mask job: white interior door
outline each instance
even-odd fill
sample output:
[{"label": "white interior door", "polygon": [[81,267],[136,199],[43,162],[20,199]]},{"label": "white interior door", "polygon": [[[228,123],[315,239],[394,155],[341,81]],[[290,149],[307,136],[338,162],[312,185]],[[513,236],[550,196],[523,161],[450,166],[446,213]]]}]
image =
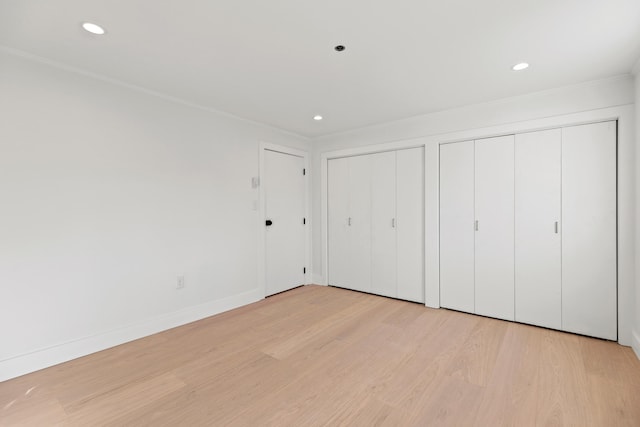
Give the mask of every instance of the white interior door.
[{"label": "white interior door", "polygon": [[371,155],[371,224],[372,264],[371,291],[376,294],[393,297],[397,295],[396,224],[396,151],[375,154]]},{"label": "white interior door", "polygon": [[475,208],[477,224],[475,242],[475,312],[479,314],[514,321],[514,135],[505,136],[475,141]]},{"label": "white interior door", "polygon": [[561,330],[561,223],[561,128],[516,135],[515,150],[515,319],[520,322]]},{"label": "white interior door", "polygon": [[272,223],[266,222],[266,295],[270,295],[290,289],[304,284],[305,252],[305,226],[303,222],[305,211],[305,188],[303,172],[304,166],[304,158],[274,151],[265,150],[264,169],[265,220]]},{"label": "white interior door", "polygon": [[349,288],[349,279],[351,240],[351,228],[349,224],[349,158],[338,158],[328,160],[328,178],[327,193],[328,215],[328,284],[335,286]]},{"label": "white interior door", "polygon": [[397,163],[396,170],[397,182],[396,203],[397,219],[396,223],[397,245],[397,298],[418,302],[424,302],[424,147],[396,151],[396,159]]},{"label": "white interior door", "polygon": [[347,259],[349,263],[348,274],[348,288],[371,293],[372,262],[371,225],[371,165],[372,155],[361,155],[348,158],[349,162],[349,205],[350,209],[349,220],[350,245]]},{"label": "white interior door", "polygon": [[474,141],[468,141],[441,145],[439,162],[440,172],[440,303],[443,307],[474,313],[474,177]]},{"label": "white interior door", "polygon": [[615,121],[563,128],[562,133],[562,323],[563,330],[613,340],[617,340],[617,313],[616,190],[616,152],[617,126]]}]

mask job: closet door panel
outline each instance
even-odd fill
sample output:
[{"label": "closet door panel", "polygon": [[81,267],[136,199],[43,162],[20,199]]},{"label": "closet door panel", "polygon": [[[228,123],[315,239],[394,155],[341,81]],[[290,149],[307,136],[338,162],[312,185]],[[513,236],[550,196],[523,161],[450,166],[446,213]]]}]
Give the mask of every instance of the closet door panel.
[{"label": "closet door panel", "polygon": [[350,249],[346,260],[349,264],[348,274],[349,278],[348,288],[367,292],[371,292],[372,263],[371,224],[371,163],[372,155],[363,155],[359,156],[349,157],[349,175],[350,235]]},{"label": "closet door panel", "polygon": [[397,151],[397,191],[396,195],[397,207],[397,264],[398,268],[397,281],[397,297],[403,299],[418,302],[424,302],[424,147],[416,148]]},{"label": "closet door panel", "polygon": [[561,236],[560,232],[561,196],[561,129],[550,130],[516,135],[515,144],[515,319],[520,322],[561,330]]},{"label": "closet door panel", "polygon": [[474,166],[474,141],[467,141],[440,145],[440,157],[439,161],[440,173],[440,234],[439,238],[440,254],[440,303],[443,307],[474,313]]},{"label": "closet door panel", "polygon": [[371,155],[371,224],[372,264],[371,291],[377,294],[392,297],[397,297],[396,236],[396,151],[375,154]]},{"label": "closet door panel", "polygon": [[514,321],[514,135],[475,141],[475,208],[478,227],[475,233],[475,312],[479,314]]},{"label": "closet door panel", "polygon": [[348,225],[349,211],[349,173],[348,168],[349,164],[348,157],[328,160],[328,184],[327,188],[328,220],[328,284],[347,288],[349,284],[349,272],[350,266],[349,259],[351,247],[350,240],[350,229]]},{"label": "closet door panel", "polygon": [[562,133],[562,324],[564,330],[612,340],[617,340],[617,312],[616,193],[616,121],[563,128]]}]

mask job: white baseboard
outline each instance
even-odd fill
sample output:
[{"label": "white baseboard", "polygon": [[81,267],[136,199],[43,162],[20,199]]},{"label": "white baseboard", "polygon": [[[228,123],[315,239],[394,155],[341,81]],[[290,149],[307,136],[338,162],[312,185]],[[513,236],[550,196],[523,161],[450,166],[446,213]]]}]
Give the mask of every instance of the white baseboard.
[{"label": "white baseboard", "polygon": [[68,361],[128,342],[221,313],[263,299],[264,295],[262,289],[256,289],[251,291],[191,307],[136,323],[104,333],[60,344],[0,361],[0,382]]},{"label": "white baseboard", "polygon": [[640,331],[633,331],[632,334],[632,347],[639,360],[640,358]]}]

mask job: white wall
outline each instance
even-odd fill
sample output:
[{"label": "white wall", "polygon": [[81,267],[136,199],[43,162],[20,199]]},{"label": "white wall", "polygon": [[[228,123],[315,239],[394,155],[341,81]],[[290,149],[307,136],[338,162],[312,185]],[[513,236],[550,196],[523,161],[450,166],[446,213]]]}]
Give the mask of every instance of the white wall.
[{"label": "white wall", "polygon": [[[252,209],[259,193],[251,187],[251,177],[259,175],[259,141],[266,141],[309,151],[310,141],[275,129],[177,102],[19,56],[0,50],[0,287],[0,381],[30,371],[260,299],[265,294],[258,287],[258,212]],[[186,289],[175,290],[178,274],[186,276]]]},{"label": "white wall", "polygon": [[[636,175],[636,221],[638,216],[640,216],[640,58],[634,67],[635,75],[635,89],[636,121]],[[636,222],[636,269],[635,320],[635,326],[633,334],[633,347],[637,356],[640,358],[640,225]]]},{"label": "white wall", "polygon": [[[321,171],[327,157],[383,149],[401,148],[406,146],[425,145],[426,167],[426,300],[429,306],[439,306],[437,232],[438,228],[437,209],[437,145],[442,142],[471,139],[601,120],[619,119],[619,228],[619,342],[630,345],[635,307],[633,302],[635,291],[635,236],[634,127],[633,105],[634,101],[634,82],[631,76],[620,77],[513,98],[441,112],[314,139],[313,165],[315,171]],[[322,221],[315,221],[313,230],[315,283],[325,283],[322,243],[323,236]],[[322,218],[322,198],[315,198],[313,212],[315,218]],[[322,194],[322,174],[314,173],[314,192]]]}]

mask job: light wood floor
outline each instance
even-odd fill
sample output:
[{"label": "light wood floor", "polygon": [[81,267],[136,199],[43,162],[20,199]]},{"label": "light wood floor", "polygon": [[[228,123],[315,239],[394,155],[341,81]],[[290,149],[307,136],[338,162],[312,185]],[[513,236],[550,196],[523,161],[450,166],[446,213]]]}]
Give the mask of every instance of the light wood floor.
[{"label": "light wood floor", "polygon": [[640,426],[640,363],[630,349],[610,342],[444,310],[428,309],[420,305],[333,288],[308,286],[277,295],[264,301],[0,384],[0,425],[156,426],[199,425],[278,426],[337,425],[360,426],[503,425]]}]

